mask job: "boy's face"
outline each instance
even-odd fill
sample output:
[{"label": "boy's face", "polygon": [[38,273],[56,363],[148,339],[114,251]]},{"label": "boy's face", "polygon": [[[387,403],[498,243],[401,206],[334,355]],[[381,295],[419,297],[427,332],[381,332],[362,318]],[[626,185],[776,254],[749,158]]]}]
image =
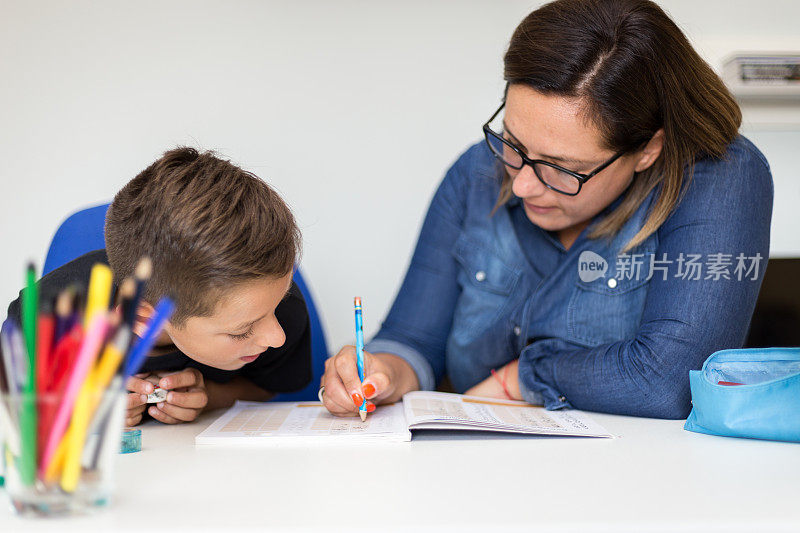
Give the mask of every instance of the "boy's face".
[{"label": "boy's face", "polygon": [[285,334],[275,315],[275,309],[291,288],[292,273],[280,278],[263,278],[238,284],[223,294],[217,304],[213,315],[206,317],[189,317],[180,328],[168,323],[163,330],[179,350],[194,360],[206,365],[225,370],[235,370],[254,360],[270,347],[281,347],[285,341]]}]

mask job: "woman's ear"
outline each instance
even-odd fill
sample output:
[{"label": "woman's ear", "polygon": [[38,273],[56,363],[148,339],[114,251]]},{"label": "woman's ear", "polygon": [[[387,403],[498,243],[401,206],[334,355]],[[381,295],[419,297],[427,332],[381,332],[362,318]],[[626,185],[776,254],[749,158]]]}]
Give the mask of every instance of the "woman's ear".
[{"label": "woman's ear", "polygon": [[664,133],[663,129],[659,129],[651,138],[645,146],[639,153],[639,158],[634,169],[635,172],[641,172],[653,165],[660,155],[662,151],[664,143]]}]

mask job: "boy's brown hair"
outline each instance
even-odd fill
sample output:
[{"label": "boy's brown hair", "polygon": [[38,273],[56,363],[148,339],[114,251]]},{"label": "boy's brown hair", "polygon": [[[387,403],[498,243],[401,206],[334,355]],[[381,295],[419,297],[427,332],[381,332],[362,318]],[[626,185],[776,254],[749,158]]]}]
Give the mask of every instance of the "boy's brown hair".
[{"label": "boy's brown hair", "polygon": [[259,278],[278,278],[290,273],[299,254],[300,234],[291,211],[276,192],[256,176],[209,152],[199,152],[193,148],[179,147],[166,153],[132,180],[117,193],[108,211],[105,227],[106,250],[111,268],[117,281],[132,275],[141,256],[150,256],[153,264],[152,275],[143,298],[152,305],[167,294],[176,302],[176,311],[170,322],[179,327],[191,316],[210,316],[223,292],[239,283]]}]

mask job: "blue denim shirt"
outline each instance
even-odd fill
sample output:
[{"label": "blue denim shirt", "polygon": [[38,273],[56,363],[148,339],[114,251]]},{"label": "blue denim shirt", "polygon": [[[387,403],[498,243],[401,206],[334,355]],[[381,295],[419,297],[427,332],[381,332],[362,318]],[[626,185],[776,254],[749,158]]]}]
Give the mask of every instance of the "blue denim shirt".
[{"label": "blue denim shirt", "polygon": [[516,198],[491,214],[497,200],[503,171],[483,141],[471,147],[451,167],[432,200],[403,284],[381,329],[365,349],[373,353],[388,352],[404,358],[415,371],[422,389],[433,389],[445,373],[460,393],[490,376],[490,371],[519,357],[519,382],[524,399],[554,409],[569,407],[602,412],[665,418],[684,418],[690,409],[689,370],[698,368],[713,351],[742,346],[767,263],[773,192],[771,176],[765,157],[746,139],[738,136],[722,159],[698,161],[682,200],[661,227],[639,246],[621,255],[622,248],[642,226],[658,190],[654,191],[612,239],[588,239],[591,224],[567,251],[555,235],[529,222]]}]

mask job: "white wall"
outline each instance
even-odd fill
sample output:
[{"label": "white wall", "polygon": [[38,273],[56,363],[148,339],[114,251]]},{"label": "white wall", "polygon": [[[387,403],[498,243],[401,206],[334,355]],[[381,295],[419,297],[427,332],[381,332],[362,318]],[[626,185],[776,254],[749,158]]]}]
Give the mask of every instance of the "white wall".
[{"label": "white wall", "polygon": [[[28,257],[42,263],[52,233],[64,216],[79,207],[108,201],[118,189],[164,151],[180,143],[216,150],[273,184],[294,209],[305,237],[304,269],[318,298],[332,350],[352,339],[352,296],[364,297],[366,334],[373,334],[389,306],[407,264],[426,205],[445,169],[467,145],[480,138],[480,125],[497,106],[501,92],[502,53],[516,24],[540,1],[464,1],[454,2],[258,1],[0,1],[0,220],[3,260],[0,264],[0,303],[14,298]],[[800,3],[793,1],[661,1],[717,70],[723,56],[735,50],[800,49]],[[769,115],[758,109],[746,111],[748,122],[768,131],[776,121],[800,132],[800,115],[782,111]],[[786,183],[797,183],[788,157],[780,170]],[[796,210],[787,208],[785,224],[797,224]]]}]

